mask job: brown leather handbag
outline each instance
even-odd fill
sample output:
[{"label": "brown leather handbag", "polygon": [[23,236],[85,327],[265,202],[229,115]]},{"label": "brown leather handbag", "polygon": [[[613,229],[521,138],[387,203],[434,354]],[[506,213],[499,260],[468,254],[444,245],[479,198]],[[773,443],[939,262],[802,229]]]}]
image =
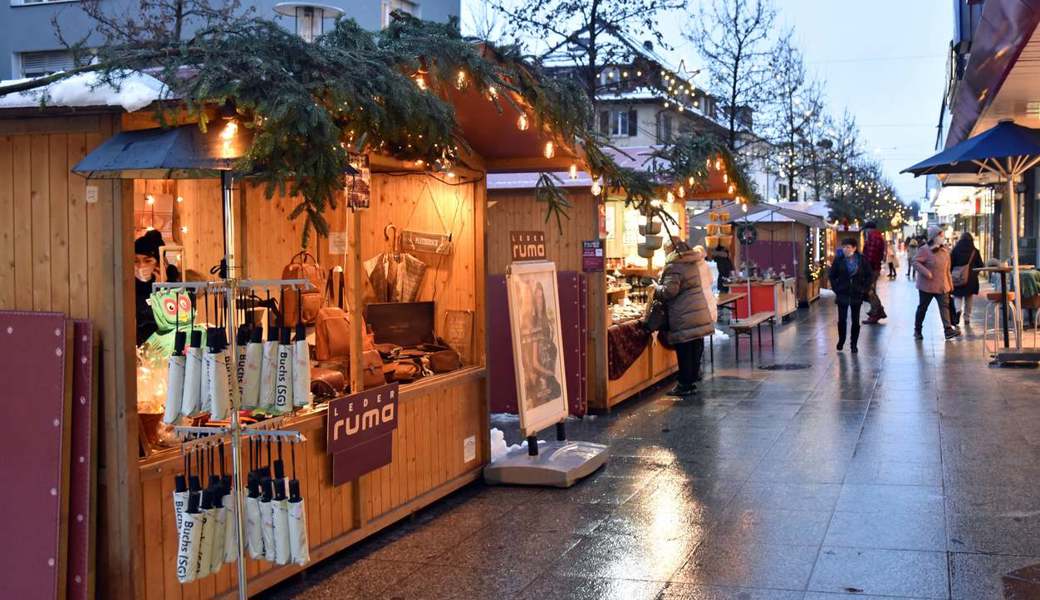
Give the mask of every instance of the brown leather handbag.
[{"label": "brown leather handbag", "polygon": [[387,384],[383,369],[383,362],[379,352],[373,349],[363,351],[362,356],[363,383],[366,389],[381,386]]},{"label": "brown leather handbag", "polygon": [[313,256],[305,250],[293,256],[282,272],[282,279],[303,279],[309,281],[313,287],[307,290],[286,289],[284,293],[283,308],[285,325],[291,327],[296,325],[298,315],[302,315],[302,320],[305,325],[314,325],[324,300],[323,293],[325,286],[325,274]]},{"label": "brown leather handbag", "polygon": [[346,387],[346,382],[343,372],[334,369],[320,368],[311,368],[311,392],[320,398],[334,398],[343,394]]},{"label": "brown leather handbag", "polygon": [[[333,290],[333,282],[336,278],[336,273],[330,272],[325,291],[327,301],[318,313],[315,325],[315,356],[317,360],[322,361],[349,359],[350,353],[350,316],[344,308],[344,284],[343,277],[339,276],[338,289],[338,300]],[[371,334],[367,330],[367,324],[361,319],[363,349],[367,351],[373,348],[373,342]]]}]

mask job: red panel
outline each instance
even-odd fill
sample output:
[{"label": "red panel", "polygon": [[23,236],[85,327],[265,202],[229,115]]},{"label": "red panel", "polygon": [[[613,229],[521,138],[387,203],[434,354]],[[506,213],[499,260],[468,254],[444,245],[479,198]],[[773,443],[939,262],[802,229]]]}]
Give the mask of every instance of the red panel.
[{"label": "red panel", "polygon": [[0,461],[0,479],[11,487],[4,495],[1,529],[6,542],[0,548],[0,558],[6,575],[0,578],[0,598],[46,599],[64,596],[66,559],[62,552],[66,532],[62,517],[62,499],[67,492],[68,437],[64,432],[67,415],[69,388],[66,383],[70,359],[66,319],[61,313],[0,312],[0,380],[3,384],[2,406],[5,414],[0,423],[0,448],[7,460]]},{"label": "red panel", "polygon": [[70,466],[68,524],[68,561],[67,590],[69,600],[88,600],[93,597],[90,585],[90,574],[93,552],[91,530],[91,524],[94,520],[92,496],[93,492],[95,430],[95,406],[93,372],[94,364],[92,327],[89,321],[77,320],[74,325],[73,356],[73,380],[70,434],[71,461]]}]

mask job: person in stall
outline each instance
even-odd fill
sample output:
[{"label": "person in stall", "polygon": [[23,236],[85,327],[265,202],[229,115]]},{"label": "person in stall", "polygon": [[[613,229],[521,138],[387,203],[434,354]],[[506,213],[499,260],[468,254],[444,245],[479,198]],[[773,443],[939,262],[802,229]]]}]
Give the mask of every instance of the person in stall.
[{"label": "person in stall", "polygon": [[[135,306],[136,322],[136,346],[142,346],[158,329],[153,309],[149,301],[152,294],[152,284],[160,279],[161,269],[160,248],[166,245],[160,231],[151,229],[134,241]],[[180,281],[179,269],[171,265],[166,268],[166,281]]]}]

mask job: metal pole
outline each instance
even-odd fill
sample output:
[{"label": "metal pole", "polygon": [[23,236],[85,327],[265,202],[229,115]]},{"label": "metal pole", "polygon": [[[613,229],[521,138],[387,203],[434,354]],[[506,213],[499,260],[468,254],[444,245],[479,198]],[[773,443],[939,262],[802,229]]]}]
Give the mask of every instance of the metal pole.
[{"label": "metal pole", "polygon": [[[230,391],[233,498],[237,531],[237,571],[238,581],[237,590],[239,600],[248,600],[248,585],[246,569],[242,490],[243,486],[241,458],[241,427],[239,411],[241,404],[237,385],[232,385]],[[231,357],[237,357],[237,329],[235,300],[238,292],[237,277],[237,265],[235,261],[235,235],[233,201],[233,179],[230,171],[221,171],[225,255],[222,275],[226,282],[227,312],[227,322],[231,332],[228,336]]]},{"label": "metal pole", "polygon": [[1015,182],[1018,172],[1012,170],[1012,158],[1009,158],[1007,176],[1007,197],[1010,208],[1011,234],[1008,238],[1012,246],[1013,278],[1015,289],[1014,301],[1016,310],[1015,320],[1016,336],[1016,350],[1021,350],[1022,346],[1021,340],[1022,336],[1022,310],[1021,303],[1022,293],[1018,241],[1018,230],[1017,197],[1015,189]]}]

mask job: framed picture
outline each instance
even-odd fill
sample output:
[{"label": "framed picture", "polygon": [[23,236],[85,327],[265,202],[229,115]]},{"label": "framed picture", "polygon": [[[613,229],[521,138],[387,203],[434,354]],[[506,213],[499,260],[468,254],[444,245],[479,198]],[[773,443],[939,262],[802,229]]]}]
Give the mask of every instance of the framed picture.
[{"label": "framed picture", "polygon": [[567,403],[557,280],[555,264],[547,261],[511,263],[507,277],[507,289],[519,412],[521,429],[524,436],[532,435],[563,420],[567,414]]}]

